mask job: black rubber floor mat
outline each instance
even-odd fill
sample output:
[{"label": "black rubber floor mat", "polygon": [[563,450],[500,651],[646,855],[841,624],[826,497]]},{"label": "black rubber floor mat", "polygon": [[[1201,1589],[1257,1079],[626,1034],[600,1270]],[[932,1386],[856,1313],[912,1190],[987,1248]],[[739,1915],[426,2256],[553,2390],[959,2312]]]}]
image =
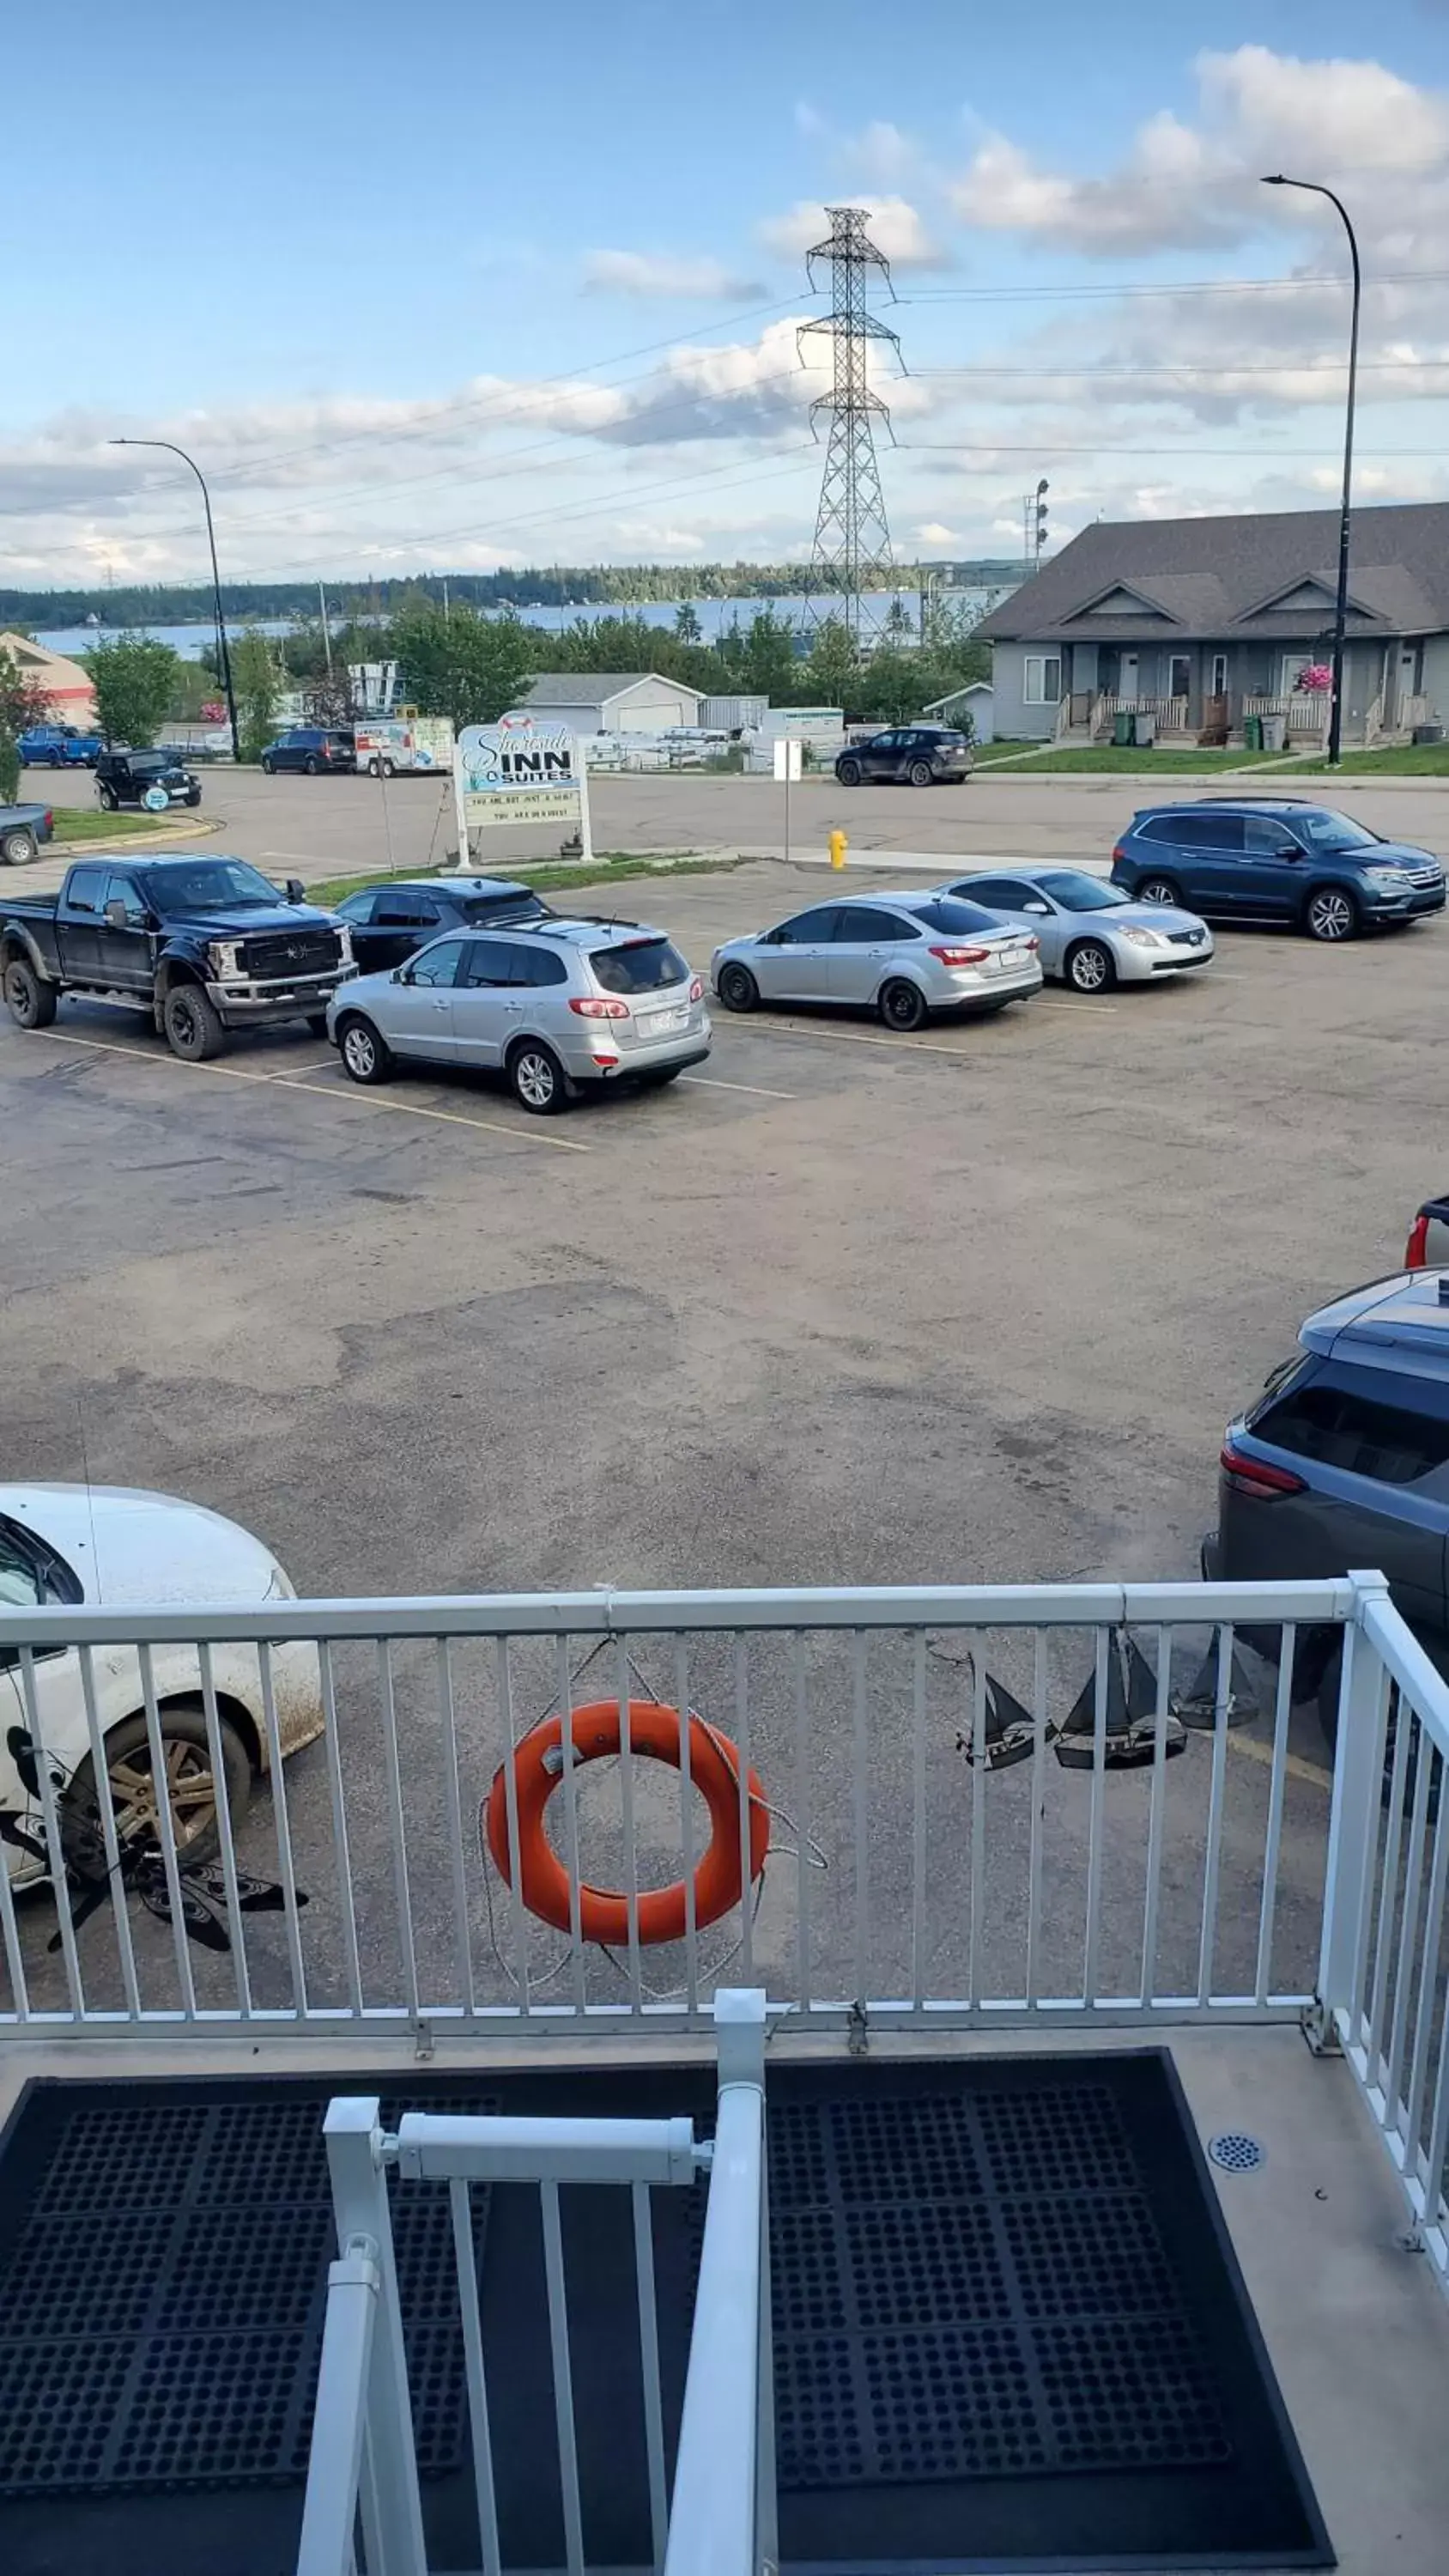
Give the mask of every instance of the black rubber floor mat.
[{"label": "black rubber floor mat", "polygon": [[[12,2230],[0,2266],[0,2495],[202,2487],[305,2478],[330,2260],[337,2249],[318,2099],[278,2096],[179,2104],[116,2098],[77,2107],[46,2164],[23,2225]],[[451,2216],[445,2184],[393,2188],[393,2224],[421,2472],[434,2477],[458,2465],[466,2432],[466,2387],[460,2359],[436,2323],[456,2294]],[[481,2258],[490,2195],[473,2191],[474,2241]],[[411,2099],[383,2103],[388,2124]],[[432,2107],[463,2107],[436,2096]]]}]

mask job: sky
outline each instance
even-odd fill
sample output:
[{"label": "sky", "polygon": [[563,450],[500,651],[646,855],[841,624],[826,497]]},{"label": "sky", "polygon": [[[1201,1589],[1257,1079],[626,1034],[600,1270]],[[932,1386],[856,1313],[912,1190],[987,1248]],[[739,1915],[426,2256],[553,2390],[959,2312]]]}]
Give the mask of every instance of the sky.
[{"label": "sky", "polygon": [[534,22],[489,0],[267,0],[178,22],[174,0],[70,0],[56,88],[55,32],[42,10],[11,11],[0,45],[5,96],[64,106],[46,155],[25,156],[0,200],[0,586],[204,577],[200,496],[178,461],[107,443],[120,436],[180,442],[209,476],[225,576],[294,579],[635,560],[691,562],[808,559],[823,461],[809,407],[829,381],[797,327],[829,309],[804,260],[834,205],[862,205],[891,270],[872,302],[900,338],[871,374],[891,417],[878,448],[892,542],[902,561],[1020,551],[1023,495],[1046,477],[1053,546],[1094,519],[1326,505],[1339,488],[1348,314],[1346,239],[1321,198],[1259,184],[1275,169],[1334,187],[1354,218],[1365,270],[1356,495],[1360,502],[1449,498],[1449,0],[1216,7],[1206,46],[1184,32],[1191,13],[1038,0],[1030,13],[924,0],[892,19],[873,0],[555,1]]}]

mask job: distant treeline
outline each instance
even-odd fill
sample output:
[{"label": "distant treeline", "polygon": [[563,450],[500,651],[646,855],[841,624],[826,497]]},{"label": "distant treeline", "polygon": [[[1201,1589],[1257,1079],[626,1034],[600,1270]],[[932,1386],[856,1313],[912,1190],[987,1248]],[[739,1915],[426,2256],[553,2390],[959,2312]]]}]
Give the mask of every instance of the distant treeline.
[{"label": "distant treeline", "polygon": [[[809,576],[801,564],[736,563],[681,567],[665,565],[557,566],[484,574],[452,573],[393,580],[329,581],[324,585],[328,606],[342,617],[394,617],[417,604],[451,601],[481,608],[671,603],[684,598],[779,597],[802,593]],[[206,621],[213,613],[212,592],[207,585],[160,583],[46,590],[0,589],[0,627],[19,624],[53,629],[77,625],[94,615],[109,630]],[[241,621],[316,616],[318,584],[292,583],[223,583],[226,616]],[[1013,584],[1021,578],[1018,561],[955,562],[948,568],[963,584],[993,587]],[[914,588],[918,568],[901,564],[881,587]]]}]

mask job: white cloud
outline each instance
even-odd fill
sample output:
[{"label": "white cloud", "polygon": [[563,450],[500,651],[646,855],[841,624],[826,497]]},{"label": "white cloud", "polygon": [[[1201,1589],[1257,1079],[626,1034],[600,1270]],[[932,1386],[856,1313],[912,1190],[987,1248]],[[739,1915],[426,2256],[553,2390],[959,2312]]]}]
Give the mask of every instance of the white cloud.
[{"label": "white cloud", "polygon": [[[950,266],[950,252],[932,237],[917,207],[898,195],[864,195],[835,201],[862,204],[868,214],[870,237],[895,269],[926,269]],[[782,215],[762,221],[757,227],[759,239],[780,258],[802,260],[808,251],[828,238],[831,226],[824,202],[800,199]]]},{"label": "white cloud", "polygon": [[744,303],[761,298],[764,291],[760,283],[727,268],[721,261],[706,257],[680,257],[601,248],[586,255],[583,280],[588,287],[630,296],[734,301]]},{"label": "white cloud", "polygon": [[937,521],[926,521],[916,526],[912,533],[916,542],[931,546],[955,545],[960,542],[957,532]]}]

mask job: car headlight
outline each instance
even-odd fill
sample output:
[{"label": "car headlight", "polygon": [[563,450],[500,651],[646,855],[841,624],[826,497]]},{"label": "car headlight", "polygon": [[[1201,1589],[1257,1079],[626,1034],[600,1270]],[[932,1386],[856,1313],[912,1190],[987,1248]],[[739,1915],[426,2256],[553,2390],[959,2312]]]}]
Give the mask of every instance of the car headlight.
[{"label": "car headlight", "polygon": [[1138,947],[1153,948],[1164,944],[1163,934],[1144,927],[1126,926],[1120,935]]},{"label": "car headlight", "polygon": [[340,962],[345,965],[350,965],[353,961],[353,949],[350,927],[339,923],[338,928]]},{"label": "car headlight", "polygon": [[241,970],[239,962],[239,943],[232,941],[209,943],[208,954],[215,974],[218,980],[226,982],[241,980]]},{"label": "car headlight", "polygon": [[1369,867],[1365,872],[1366,881],[1378,889],[1389,892],[1398,892],[1407,887],[1410,881],[1408,872],[1400,868],[1388,865]]}]

